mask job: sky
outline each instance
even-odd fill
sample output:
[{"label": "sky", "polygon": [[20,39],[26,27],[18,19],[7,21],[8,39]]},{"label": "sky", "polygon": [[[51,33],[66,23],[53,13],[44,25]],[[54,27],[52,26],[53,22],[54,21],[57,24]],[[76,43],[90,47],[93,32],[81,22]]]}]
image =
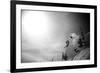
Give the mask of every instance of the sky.
[{"label": "sky", "polygon": [[[79,34],[80,33],[80,29],[85,33],[89,32],[90,30],[90,15],[87,13],[64,12],[45,11],[23,10],[22,9],[21,15],[22,23],[21,21],[22,25],[21,24],[22,28],[22,54],[21,56],[22,62],[30,62],[51,61],[52,59],[56,61],[60,61],[61,60],[61,56],[62,52],[66,51],[65,50],[64,48],[66,44],[67,43],[65,43],[71,33],[75,33]],[[72,53],[73,54],[72,50],[70,50],[69,55],[69,57]]]}]

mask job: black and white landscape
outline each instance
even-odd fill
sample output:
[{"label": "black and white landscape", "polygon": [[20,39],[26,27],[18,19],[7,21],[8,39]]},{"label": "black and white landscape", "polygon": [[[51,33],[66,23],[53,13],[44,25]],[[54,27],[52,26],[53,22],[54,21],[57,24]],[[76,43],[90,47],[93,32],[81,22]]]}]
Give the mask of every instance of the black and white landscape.
[{"label": "black and white landscape", "polygon": [[26,10],[22,10],[21,15],[21,28],[22,32],[21,43],[21,61],[22,63],[39,62],[43,62],[60,61],[66,61],[83,60],[89,60],[90,58],[90,14],[88,13],[84,13],[68,12],[44,11]]}]

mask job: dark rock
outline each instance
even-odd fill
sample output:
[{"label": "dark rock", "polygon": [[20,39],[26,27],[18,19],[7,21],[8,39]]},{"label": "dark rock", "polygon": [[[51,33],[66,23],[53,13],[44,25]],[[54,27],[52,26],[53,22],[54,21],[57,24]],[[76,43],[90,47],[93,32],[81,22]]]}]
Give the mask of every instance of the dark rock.
[{"label": "dark rock", "polygon": [[90,59],[90,48],[87,48],[82,50],[81,49],[80,53],[79,53],[72,59],[75,60],[85,60]]}]

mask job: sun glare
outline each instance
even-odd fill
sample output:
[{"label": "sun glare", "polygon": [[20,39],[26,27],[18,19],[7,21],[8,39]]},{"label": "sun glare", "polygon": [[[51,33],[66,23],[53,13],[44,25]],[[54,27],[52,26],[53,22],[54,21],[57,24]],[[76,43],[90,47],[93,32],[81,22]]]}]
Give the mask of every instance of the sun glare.
[{"label": "sun glare", "polygon": [[22,25],[23,29],[25,32],[26,33],[30,36],[33,37],[38,37],[36,38],[41,37],[45,37],[48,33],[49,28],[48,30],[49,27],[48,20],[46,15],[47,14],[39,11],[28,11],[26,12],[25,12],[23,17],[22,20]]}]

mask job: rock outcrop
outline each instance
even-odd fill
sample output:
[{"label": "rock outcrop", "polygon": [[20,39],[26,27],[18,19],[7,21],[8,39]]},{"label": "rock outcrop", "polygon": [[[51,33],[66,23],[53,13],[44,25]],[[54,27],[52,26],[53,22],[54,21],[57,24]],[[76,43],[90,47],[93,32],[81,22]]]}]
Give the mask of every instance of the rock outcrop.
[{"label": "rock outcrop", "polygon": [[90,48],[86,48],[82,50],[76,55],[75,56],[73,59],[74,60],[85,60],[90,59]]},{"label": "rock outcrop", "polygon": [[[72,42],[67,43],[72,46],[71,47],[67,45],[65,48],[67,49],[65,53],[67,55],[68,53],[67,52],[71,50],[72,50],[75,52],[71,54],[73,55],[69,57],[68,55],[67,58],[67,60],[86,60],[90,59],[90,34],[88,31],[88,33],[83,36],[84,35],[78,35],[74,33],[75,34],[71,33],[73,34],[69,37],[73,40],[71,40]],[[64,58],[66,57],[65,55]],[[83,40],[83,38],[84,38],[84,39]],[[67,39],[67,41],[68,41],[68,40]]]}]

